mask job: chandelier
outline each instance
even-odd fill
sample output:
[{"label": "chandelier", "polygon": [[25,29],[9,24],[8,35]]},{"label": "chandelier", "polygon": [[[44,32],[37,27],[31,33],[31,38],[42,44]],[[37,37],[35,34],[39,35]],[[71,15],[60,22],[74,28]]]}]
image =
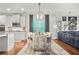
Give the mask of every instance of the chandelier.
[{"label": "chandelier", "polygon": [[37,18],[38,20],[42,20],[43,18],[42,12],[40,8],[41,8],[41,4],[39,2],[38,4],[39,10],[37,14]]}]

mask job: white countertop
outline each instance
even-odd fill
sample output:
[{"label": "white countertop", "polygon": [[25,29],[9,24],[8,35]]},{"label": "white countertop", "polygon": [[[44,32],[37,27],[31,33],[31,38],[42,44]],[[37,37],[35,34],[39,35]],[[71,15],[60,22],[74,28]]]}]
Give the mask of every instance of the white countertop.
[{"label": "white countertop", "polygon": [[7,34],[0,34],[0,38],[1,37],[7,36]]}]

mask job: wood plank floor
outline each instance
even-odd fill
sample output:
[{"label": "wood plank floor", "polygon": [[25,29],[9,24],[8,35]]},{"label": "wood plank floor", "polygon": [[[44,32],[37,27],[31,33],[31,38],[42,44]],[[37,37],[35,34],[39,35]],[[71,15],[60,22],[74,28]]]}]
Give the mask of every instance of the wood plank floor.
[{"label": "wood plank floor", "polygon": [[25,40],[20,42],[15,42],[15,45],[13,49],[12,49],[8,52],[0,52],[0,55],[15,55],[26,45],[27,41]]},{"label": "wood plank floor", "polygon": [[63,50],[65,50],[72,55],[79,55],[79,49],[77,49],[73,47],[72,46],[67,44],[60,40],[59,40],[55,39],[57,40],[53,40],[63,48],[65,49]]},{"label": "wood plank floor", "polygon": [[[22,41],[20,42],[16,42],[14,48],[9,51],[10,52],[0,52],[0,55],[17,55],[17,54],[27,43],[27,41]],[[72,46],[67,44],[62,41],[55,39],[57,40],[53,40],[65,50],[72,55],[79,55],[79,49],[77,49],[73,47]]]}]

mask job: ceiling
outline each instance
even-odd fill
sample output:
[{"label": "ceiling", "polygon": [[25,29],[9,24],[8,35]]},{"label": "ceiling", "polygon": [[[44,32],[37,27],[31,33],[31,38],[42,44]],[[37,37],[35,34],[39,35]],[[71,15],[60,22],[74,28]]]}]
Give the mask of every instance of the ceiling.
[{"label": "ceiling", "polygon": [[[15,9],[23,8],[27,9],[32,8],[38,8],[38,4],[36,3],[0,3],[0,9],[10,8]],[[79,3],[41,3],[41,7],[46,8],[54,8],[52,9],[57,8],[57,9],[60,8],[79,8]]]},{"label": "ceiling", "polygon": [[[8,8],[12,9],[9,11],[21,11],[21,8],[24,8],[24,12],[25,11],[28,13],[36,13],[34,12],[38,11],[38,4],[36,3],[0,3],[0,11],[6,11],[7,7]],[[55,10],[60,11],[64,10],[62,11],[67,10],[74,10],[78,11],[79,9],[79,3],[42,3],[41,6],[41,10],[46,13],[46,12],[50,12],[51,13],[53,11],[57,11]]]}]

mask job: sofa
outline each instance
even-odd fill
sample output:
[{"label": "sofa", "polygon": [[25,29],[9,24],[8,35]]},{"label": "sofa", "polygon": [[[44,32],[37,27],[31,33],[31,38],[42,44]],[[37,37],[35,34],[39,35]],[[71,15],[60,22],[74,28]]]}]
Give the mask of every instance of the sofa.
[{"label": "sofa", "polygon": [[66,43],[73,46],[74,47],[79,49],[79,31],[61,31],[59,32],[58,33],[58,39],[61,40]]}]

